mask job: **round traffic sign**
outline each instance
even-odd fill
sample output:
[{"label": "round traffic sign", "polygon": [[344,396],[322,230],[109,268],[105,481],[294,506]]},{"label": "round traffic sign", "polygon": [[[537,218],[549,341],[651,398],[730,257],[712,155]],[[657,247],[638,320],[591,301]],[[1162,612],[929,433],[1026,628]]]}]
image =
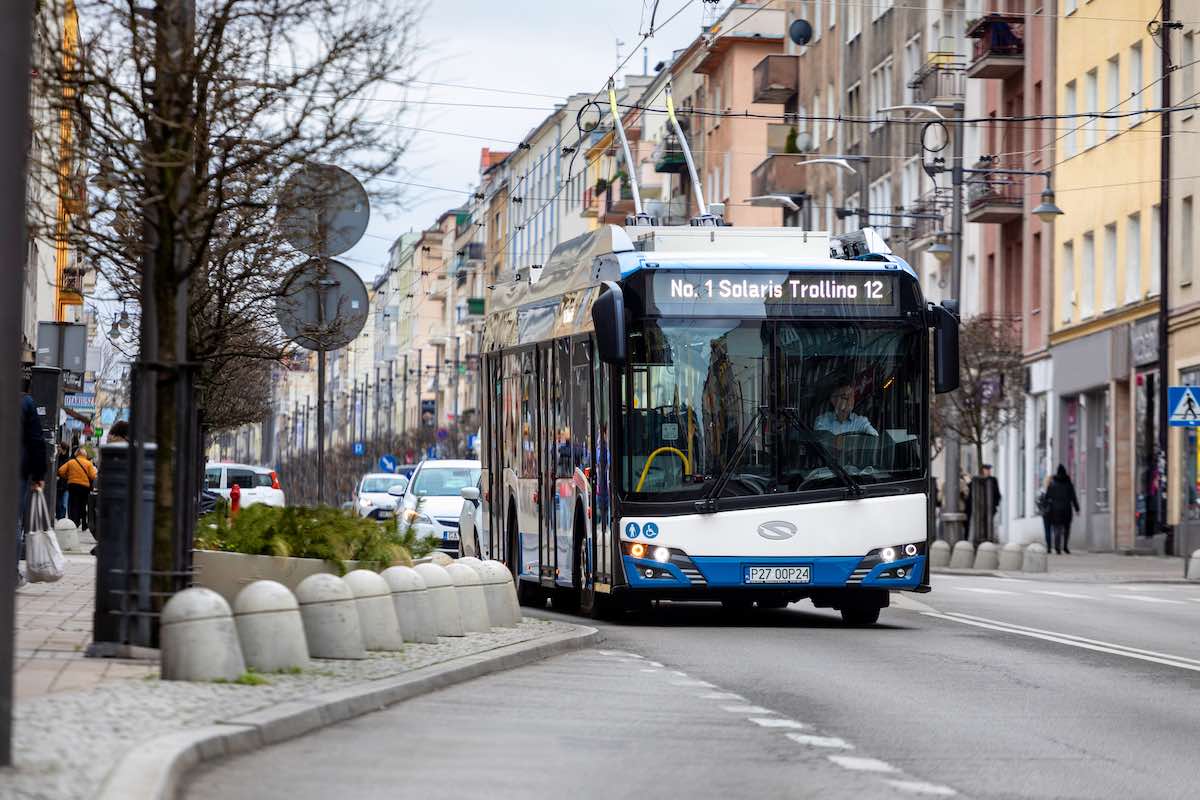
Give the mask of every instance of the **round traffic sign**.
[{"label": "round traffic sign", "polygon": [[331,165],[307,164],[288,178],[277,200],[277,224],[284,238],[298,250],[310,256],[333,256],[346,252],[358,242],[366,230],[369,219],[369,198],[361,183],[347,171]]},{"label": "round traffic sign", "polygon": [[288,276],[276,301],[276,318],[289,339],[309,350],[333,350],[346,346],[362,331],[368,315],[369,301],[365,285],[356,272],[344,263],[335,260],[314,258],[304,263]]}]

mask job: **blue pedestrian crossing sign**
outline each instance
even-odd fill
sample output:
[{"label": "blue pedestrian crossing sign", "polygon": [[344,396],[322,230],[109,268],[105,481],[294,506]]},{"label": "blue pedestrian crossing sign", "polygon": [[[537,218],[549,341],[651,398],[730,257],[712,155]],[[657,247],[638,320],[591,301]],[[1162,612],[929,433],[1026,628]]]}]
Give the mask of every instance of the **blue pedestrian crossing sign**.
[{"label": "blue pedestrian crossing sign", "polygon": [[1170,412],[1169,425],[1175,427],[1200,427],[1200,387],[1192,386],[1170,386],[1168,390],[1167,406]]},{"label": "blue pedestrian crossing sign", "polygon": [[382,455],[379,460],[379,467],[381,472],[394,473],[397,465],[395,455]]}]

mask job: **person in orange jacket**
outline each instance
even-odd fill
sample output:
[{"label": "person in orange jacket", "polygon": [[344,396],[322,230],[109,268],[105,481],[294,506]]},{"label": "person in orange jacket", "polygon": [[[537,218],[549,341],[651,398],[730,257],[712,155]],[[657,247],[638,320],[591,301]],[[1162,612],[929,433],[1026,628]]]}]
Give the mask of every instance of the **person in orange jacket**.
[{"label": "person in orange jacket", "polygon": [[86,450],[79,448],[72,459],[65,462],[58,470],[58,476],[67,481],[68,503],[68,517],[81,529],[86,517],[86,508],[92,485],[98,474],[97,469],[87,457]]}]

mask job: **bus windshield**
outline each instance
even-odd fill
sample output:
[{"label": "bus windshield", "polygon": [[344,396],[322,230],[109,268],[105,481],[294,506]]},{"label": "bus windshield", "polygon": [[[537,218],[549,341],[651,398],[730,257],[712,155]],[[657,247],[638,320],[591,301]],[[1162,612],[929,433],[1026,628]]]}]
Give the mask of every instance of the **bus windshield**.
[{"label": "bus windshield", "polygon": [[692,319],[647,319],[631,331],[629,363],[623,376],[622,398],[625,432],[619,473],[623,491],[642,500],[694,500],[709,496],[722,473],[727,473],[720,496],[765,495],[907,480],[924,476],[923,404],[925,396],[922,337],[925,329],[895,322],[870,321],[724,320]]}]

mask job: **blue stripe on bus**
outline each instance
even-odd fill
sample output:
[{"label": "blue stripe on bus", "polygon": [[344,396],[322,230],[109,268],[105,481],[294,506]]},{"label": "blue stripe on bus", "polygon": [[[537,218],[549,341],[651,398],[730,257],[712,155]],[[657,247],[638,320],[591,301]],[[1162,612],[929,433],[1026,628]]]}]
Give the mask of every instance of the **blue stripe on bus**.
[{"label": "blue stripe on bus", "polygon": [[[862,561],[860,556],[838,557],[772,557],[764,558],[742,557],[714,557],[692,556],[692,560],[706,580],[709,588],[744,587],[745,568],[749,566],[811,566],[811,579],[809,583],[789,585],[795,588],[806,586],[825,588],[842,588]],[[629,585],[636,588],[686,588],[692,585],[674,564],[634,558],[627,555],[623,557]],[[856,586],[909,588],[918,586],[924,569],[925,556],[919,556],[878,565]],[[638,568],[652,567],[672,573],[674,580],[665,577],[649,579],[642,576]],[[879,579],[880,572],[897,567],[911,567],[905,578]],[[762,584],[760,588],[769,588],[771,584]]]}]

